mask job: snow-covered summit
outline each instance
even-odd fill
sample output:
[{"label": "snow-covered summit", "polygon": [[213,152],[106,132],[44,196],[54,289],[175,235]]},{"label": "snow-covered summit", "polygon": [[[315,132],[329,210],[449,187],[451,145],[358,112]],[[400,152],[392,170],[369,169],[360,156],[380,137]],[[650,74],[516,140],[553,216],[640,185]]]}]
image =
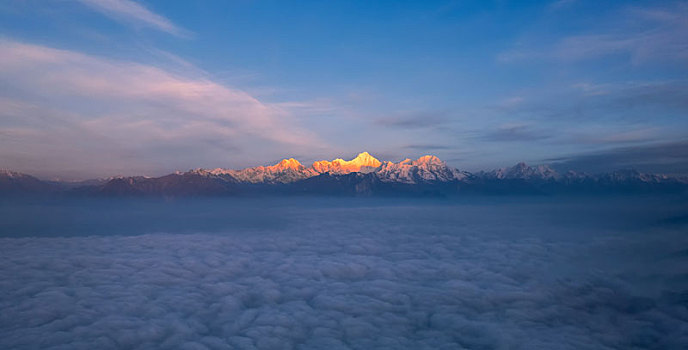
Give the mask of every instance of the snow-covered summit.
[{"label": "snow-covered summit", "polygon": [[323,160],[314,162],[312,168],[319,173],[344,174],[355,172],[363,172],[365,173],[372,172],[382,164],[379,160],[372,156],[367,152],[362,152],[353,159],[349,161],[346,161],[340,158],[329,161]]},{"label": "snow-covered summit", "polygon": [[282,160],[276,164],[269,166],[259,166],[238,170],[218,168],[206,171],[207,175],[229,178],[237,182],[254,183],[288,183],[304,179],[316,175],[312,169],[306,168],[297,160],[292,158]]},{"label": "snow-covered summit", "polygon": [[487,177],[499,179],[522,179],[527,180],[531,179],[554,180],[561,178],[561,175],[556,171],[547,165],[529,166],[525,162],[521,162],[512,167],[507,167],[494,170],[487,173]]},{"label": "snow-covered summit", "polygon": [[0,169],[0,176],[6,177],[9,178],[17,178],[28,177],[29,175],[18,172],[13,171],[5,169]]},{"label": "snow-covered summit", "polygon": [[447,182],[465,179],[469,174],[448,166],[438,158],[430,155],[426,155],[414,161],[410,159],[406,159],[398,163],[389,162],[385,162],[377,172],[378,177],[384,182],[399,182],[411,184],[427,182]]},{"label": "snow-covered summit", "polygon": [[411,183],[449,181],[464,179],[468,174],[448,166],[436,156],[428,155],[421,157],[416,160],[407,159],[398,163],[388,162],[383,162],[374,157],[367,152],[362,152],[349,161],[339,158],[330,161],[324,160],[314,162],[311,167],[305,167],[297,160],[293,158],[284,159],[275,165],[267,166],[260,166],[236,170],[219,168],[210,170],[201,169],[193,170],[194,173],[205,176],[220,177],[226,180],[243,183],[290,183],[322,174],[341,175],[352,173],[375,173],[382,182],[396,182]]}]

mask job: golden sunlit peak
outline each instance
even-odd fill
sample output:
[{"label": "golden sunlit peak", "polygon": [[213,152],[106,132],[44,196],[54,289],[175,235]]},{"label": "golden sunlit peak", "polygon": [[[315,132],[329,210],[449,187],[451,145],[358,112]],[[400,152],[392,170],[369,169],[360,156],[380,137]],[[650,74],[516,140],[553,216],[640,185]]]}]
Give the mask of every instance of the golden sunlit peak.
[{"label": "golden sunlit peak", "polygon": [[361,166],[366,166],[377,167],[381,165],[381,162],[377,159],[372,156],[367,152],[363,152],[358,154],[356,158],[349,162],[355,162],[355,163],[360,165]]},{"label": "golden sunlit peak", "polygon": [[415,162],[419,163],[432,164],[443,164],[443,163],[438,157],[431,155],[426,155],[421,157]]},{"label": "golden sunlit peak", "polygon": [[382,163],[367,152],[362,152],[355,158],[349,161],[338,158],[330,162],[325,160],[314,162],[312,166],[315,170],[321,173],[327,172],[338,173],[360,172],[362,169],[378,168]]},{"label": "golden sunlit peak", "polygon": [[288,169],[286,168],[294,169],[298,169],[303,166],[302,165],[299,161],[293,158],[288,158],[290,159],[284,159],[277,164],[272,167],[274,167],[282,169]]}]

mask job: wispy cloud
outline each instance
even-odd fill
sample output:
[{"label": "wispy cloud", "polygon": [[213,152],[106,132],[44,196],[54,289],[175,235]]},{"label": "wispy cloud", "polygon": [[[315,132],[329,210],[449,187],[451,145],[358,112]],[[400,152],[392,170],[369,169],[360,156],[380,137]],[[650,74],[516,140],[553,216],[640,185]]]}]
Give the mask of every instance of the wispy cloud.
[{"label": "wispy cloud", "polygon": [[[671,119],[674,114],[688,112],[688,80],[660,80],[658,81],[637,81],[602,83],[581,82],[559,88],[551,88],[545,91],[539,90],[532,92],[528,99],[523,99],[517,104],[496,103],[492,108],[497,112],[534,120],[559,121],[567,121],[574,120],[577,124],[593,121],[598,122],[604,120],[609,121],[617,119],[628,124],[651,121],[656,123],[665,120]],[[656,113],[661,110],[661,114]]]},{"label": "wispy cloud", "polygon": [[635,169],[641,171],[680,174],[688,174],[688,140],[674,142],[615,148],[598,152],[586,153],[557,158],[547,160],[555,162],[557,167],[563,169],[571,169],[587,171],[592,173],[607,171],[611,169]]},{"label": "wispy cloud", "polygon": [[[677,4],[671,7],[661,8],[629,8],[616,14],[613,18],[605,19],[605,23],[614,23],[601,28],[589,28],[586,32],[562,37],[544,46],[528,45],[506,51],[498,55],[498,61],[505,62],[551,59],[566,62],[572,62],[595,59],[613,55],[627,55],[632,63],[637,64],[658,60],[667,61],[682,61],[688,58],[688,6],[684,4]],[[539,43],[544,39],[533,40]]]},{"label": "wispy cloud", "polygon": [[167,33],[182,37],[189,36],[190,32],[177,26],[168,19],[151,11],[139,3],[129,0],[76,0],[98,11],[107,16],[119,21],[150,27]]},{"label": "wispy cloud", "polygon": [[619,131],[611,131],[607,129],[597,130],[590,130],[583,134],[575,134],[571,136],[571,141],[575,143],[592,144],[627,144],[647,142],[660,138],[662,134],[661,129],[654,127],[643,128]]},{"label": "wispy cloud", "polygon": [[509,124],[500,126],[497,130],[489,132],[483,136],[483,139],[488,141],[505,142],[530,142],[550,138],[552,135],[541,130],[535,130],[527,125],[521,124]]},{"label": "wispy cloud", "polygon": [[375,124],[388,127],[407,129],[415,129],[432,127],[447,123],[448,119],[447,113],[443,111],[419,111],[421,112],[402,113],[398,115],[376,119],[374,120]]},{"label": "wispy cloud", "polygon": [[571,6],[576,3],[577,0],[558,0],[553,2],[549,5],[549,9],[552,10],[558,10]]},{"label": "wispy cloud", "polygon": [[171,166],[222,166],[231,161],[253,163],[247,156],[231,151],[250,148],[252,157],[277,157],[270,152],[298,151],[303,148],[317,147],[323,144],[318,137],[298,126],[289,107],[263,102],[240,90],[216,82],[203,75],[177,75],[159,67],[132,62],[111,60],[69,51],[5,40],[0,42],[0,82],[4,88],[0,92],[0,102],[4,106],[0,111],[0,129],[6,137],[0,138],[0,157],[5,160],[16,159],[24,169],[33,167],[47,169],[51,166],[37,166],[42,162],[48,161],[64,168],[89,166],[107,171],[124,170],[151,172],[157,170],[160,164]]},{"label": "wispy cloud", "polygon": [[447,145],[439,144],[409,144],[402,147],[405,149],[424,151],[443,150],[450,150],[455,148]]}]

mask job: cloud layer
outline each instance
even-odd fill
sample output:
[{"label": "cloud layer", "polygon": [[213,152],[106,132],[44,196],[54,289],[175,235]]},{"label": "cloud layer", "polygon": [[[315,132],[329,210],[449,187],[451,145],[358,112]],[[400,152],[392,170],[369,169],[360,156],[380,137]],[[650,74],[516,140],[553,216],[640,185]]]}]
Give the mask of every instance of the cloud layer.
[{"label": "cloud layer", "polygon": [[[619,231],[606,215],[604,224],[583,228],[579,222],[567,225],[543,224],[541,208],[570,211],[565,205],[520,203],[516,205],[477,205],[453,207],[319,207],[288,209],[295,225],[253,232],[227,230],[216,234],[150,234],[129,237],[123,236],[53,238],[0,238],[0,347],[18,349],[45,348],[98,349],[119,348],[238,349],[614,349],[678,349],[688,343],[688,311],[685,304],[685,278],[679,266],[686,266],[685,237],[673,230],[655,230],[651,236]],[[591,219],[590,202],[576,209]],[[597,203],[602,213],[609,214],[609,208]]]}]

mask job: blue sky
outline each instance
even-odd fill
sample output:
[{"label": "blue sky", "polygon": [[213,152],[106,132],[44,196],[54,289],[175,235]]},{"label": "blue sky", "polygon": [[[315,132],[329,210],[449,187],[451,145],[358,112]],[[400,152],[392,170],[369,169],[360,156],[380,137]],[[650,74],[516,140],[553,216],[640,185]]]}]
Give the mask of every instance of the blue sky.
[{"label": "blue sky", "polygon": [[139,174],[154,175],[200,167],[241,167],[273,163],[284,157],[294,157],[307,164],[315,160],[352,157],[365,150],[385,161],[432,154],[463,170],[477,170],[506,166],[517,162],[574,164],[582,170],[634,167],[650,171],[685,172],[688,155],[688,6],[687,2],[640,1],[323,1],[198,1],[190,2],[113,0],[7,1],[0,6],[0,166],[45,177],[75,178]]}]

